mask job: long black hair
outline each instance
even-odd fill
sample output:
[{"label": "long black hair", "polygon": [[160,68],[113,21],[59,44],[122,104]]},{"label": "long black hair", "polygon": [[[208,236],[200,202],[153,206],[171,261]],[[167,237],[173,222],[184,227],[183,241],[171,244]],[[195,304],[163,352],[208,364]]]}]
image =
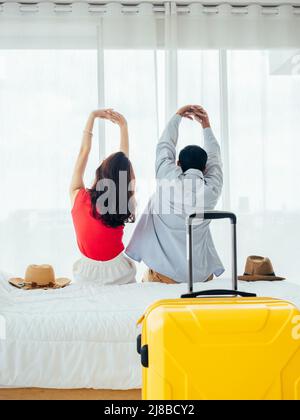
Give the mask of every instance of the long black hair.
[{"label": "long black hair", "polygon": [[[106,226],[113,227],[124,226],[126,223],[135,221],[134,201],[134,192],[133,183],[135,178],[133,168],[131,163],[127,156],[122,152],[118,152],[111,155],[103,161],[96,171],[96,176],[95,183],[89,191],[91,198],[93,218],[101,219]],[[108,211],[103,211],[100,205],[101,197],[105,194],[102,204]],[[109,203],[114,203],[114,211],[109,211]],[[121,172],[126,184],[123,181],[121,186],[120,184],[120,176]],[[127,201],[125,203],[119,202],[123,199]],[[110,188],[110,183],[113,183],[113,188]],[[102,181],[103,185],[99,187]],[[126,187],[128,189],[124,191]]]}]

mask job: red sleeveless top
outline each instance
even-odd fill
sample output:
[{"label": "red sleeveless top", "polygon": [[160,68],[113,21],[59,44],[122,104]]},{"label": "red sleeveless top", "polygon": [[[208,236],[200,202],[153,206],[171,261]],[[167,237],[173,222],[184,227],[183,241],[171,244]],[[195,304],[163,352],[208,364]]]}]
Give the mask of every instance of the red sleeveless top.
[{"label": "red sleeveless top", "polygon": [[99,261],[108,261],[113,259],[119,255],[124,250],[123,239],[124,227],[120,226],[115,228],[107,226],[103,223],[101,219],[97,219],[93,216],[91,198],[89,192],[82,188],[77,194],[72,211],[72,216],[77,238],[77,242],[80,250],[83,255],[91,259]]}]

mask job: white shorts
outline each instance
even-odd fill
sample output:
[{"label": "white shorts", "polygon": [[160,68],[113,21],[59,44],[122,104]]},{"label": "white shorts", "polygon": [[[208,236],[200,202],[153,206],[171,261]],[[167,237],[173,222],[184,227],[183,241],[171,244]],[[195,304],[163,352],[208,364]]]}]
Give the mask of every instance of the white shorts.
[{"label": "white shorts", "polygon": [[73,274],[75,282],[84,285],[93,285],[91,284],[99,285],[121,285],[136,282],[136,268],[135,263],[125,256],[125,254],[121,253],[114,259],[107,261],[98,261],[90,259],[84,256],[73,265]]}]

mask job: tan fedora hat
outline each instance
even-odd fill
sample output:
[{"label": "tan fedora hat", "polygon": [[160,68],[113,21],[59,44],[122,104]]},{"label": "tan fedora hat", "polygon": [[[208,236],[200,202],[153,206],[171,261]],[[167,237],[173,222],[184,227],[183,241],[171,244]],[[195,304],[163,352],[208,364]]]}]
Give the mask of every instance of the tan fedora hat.
[{"label": "tan fedora hat", "polygon": [[244,276],[237,277],[242,281],[280,281],[285,280],[285,278],[276,276],[273,267],[271,260],[267,258],[259,256],[251,256],[247,258]]},{"label": "tan fedora hat", "polygon": [[29,265],[26,271],[25,279],[19,278],[11,278],[9,281],[10,284],[16,287],[25,290],[41,289],[40,288],[46,289],[50,288],[55,289],[62,288],[68,286],[71,282],[71,280],[64,278],[55,278],[54,268],[50,265]]}]

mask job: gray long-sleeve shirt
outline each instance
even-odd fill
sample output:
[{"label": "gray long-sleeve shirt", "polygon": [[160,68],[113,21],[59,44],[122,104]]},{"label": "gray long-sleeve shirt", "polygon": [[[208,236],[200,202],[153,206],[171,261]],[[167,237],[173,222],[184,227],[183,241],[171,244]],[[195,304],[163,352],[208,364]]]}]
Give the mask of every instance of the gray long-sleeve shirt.
[{"label": "gray long-sleeve shirt", "polygon": [[[126,255],[139,262],[143,261],[148,267],[181,283],[188,282],[186,250],[186,219],[188,215],[195,212],[199,213],[214,209],[222,192],[223,180],[222,164],[219,144],[210,128],[204,129],[204,147],[208,155],[207,167],[205,173],[195,169],[191,169],[183,173],[182,169],[176,164],[176,148],[178,140],[179,126],[182,118],[176,114],[168,124],[157,146],[156,165],[157,191],[150,200],[137,225],[134,233],[126,250]],[[204,221],[194,227],[194,281],[203,282],[212,274],[219,276],[223,273],[224,269],[214,245],[209,226],[209,221]]]}]

